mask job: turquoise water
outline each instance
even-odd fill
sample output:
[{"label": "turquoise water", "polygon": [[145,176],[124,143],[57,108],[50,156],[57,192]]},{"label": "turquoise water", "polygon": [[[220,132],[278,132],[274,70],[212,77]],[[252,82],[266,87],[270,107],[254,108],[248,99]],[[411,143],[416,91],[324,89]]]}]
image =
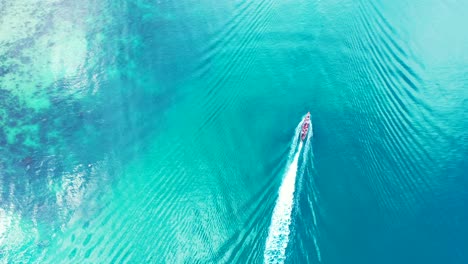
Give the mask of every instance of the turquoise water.
[{"label": "turquoise water", "polygon": [[[468,35],[466,31],[468,4],[464,1],[281,1],[261,0],[239,1],[62,1],[0,0],[0,258],[3,263],[260,263],[266,260],[303,263],[468,263],[467,190],[468,120]],[[306,111],[312,113],[313,135],[296,150],[296,129]],[[271,243],[275,227],[283,228],[277,249]],[[293,158],[298,153],[297,168]]]}]

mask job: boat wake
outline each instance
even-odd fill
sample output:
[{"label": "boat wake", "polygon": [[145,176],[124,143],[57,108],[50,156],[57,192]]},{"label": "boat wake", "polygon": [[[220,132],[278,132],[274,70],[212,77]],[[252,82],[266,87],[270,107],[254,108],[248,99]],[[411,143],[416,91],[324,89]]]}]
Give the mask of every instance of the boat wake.
[{"label": "boat wake", "polygon": [[279,190],[279,193],[273,213],[265,248],[264,257],[264,263],[283,263],[286,258],[286,250],[289,240],[292,210],[294,205],[294,196],[296,180],[297,175],[302,175],[306,165],[301,166],[298,174],[298,165],[300,154],[305,144],[303,161],[307,161],[307,158],[310,148],[312,132],[308,133],[307,137],[304,141],[300,140],[299,134],[303,126],[303,122],[301,121],[296,128],[293,141],[291,145],[291,149],[288,157],[287,166],[283,180]]}]

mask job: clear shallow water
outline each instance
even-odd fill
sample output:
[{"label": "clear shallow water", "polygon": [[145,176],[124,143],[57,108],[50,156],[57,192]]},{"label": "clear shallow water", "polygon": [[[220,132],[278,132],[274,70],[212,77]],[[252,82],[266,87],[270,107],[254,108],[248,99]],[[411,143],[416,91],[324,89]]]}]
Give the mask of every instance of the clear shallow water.
[{"label": "clear shallow water", "polygon": [[467,131],[468,37],[465,31],[467,4],[461,1],[443,2],[369,1],[180,1],[139,1],[0,1],[0,256],[3,262],[135,262],[262,263],[271,219],[280,188],[295,126],[305,112],[311,110],[314,126],[313,161],[297,179],[286,258],[286,263],[465,263],[468,259],[467,199]]}]

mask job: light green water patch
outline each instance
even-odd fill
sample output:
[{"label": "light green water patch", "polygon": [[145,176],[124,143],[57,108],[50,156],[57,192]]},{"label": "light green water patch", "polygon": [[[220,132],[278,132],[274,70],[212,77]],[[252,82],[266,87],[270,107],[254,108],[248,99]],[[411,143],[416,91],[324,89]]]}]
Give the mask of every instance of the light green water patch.
[{"label": "light green water patch", "polygon": [[[35,32],[42,22],[42,18],[45,14],[45,12],[40,10],[40,6],[29,3],[29,1],[14,1],[9,3],[5,6],[5,10],[0,21],[0,42],[7,44],[0,47],[0,55],[5,56],[5,60],[1,62],[1,66],[6,68],[21,65],[20,58],[15,58],[7,57],[10,46],[14,46],[17,42],[26,40],[31,34],[31,32]],[[28,71],[19,70],[20,67],[16,67],[17,72],[10,72],[0,79],[0,85],[3,89],[7,89],[19,95],[21,95],[25,89],[31,91],[24,97],[29,98],[33,97],[32,89],[30,88],[35,86],[24,81],[23,74],[30,72]],[[42,98],[37,101],[40,101],[39,106],[47,106],[47,105]],[[25,84],[30,87],[25,88]]]},{"label": "light green water patch", "polygon": [[10,1],[1,9],[5,9],[0,18],[0,42],[10,44],[27,37],[36,30],[37,25],[41,23],[42,17],[46,12],[41,8],[45,3],[38,5],[39,1],[33,1],[35,4],[27,0],[19,0],[17,1]]},{"label": "light green water patch", "polygon": [[25,125],[21,124],[17,126],[6,126],[5,125],[4,130],[6,134],[8,144],[13,144],[17,142],[16,137],[20,134],[24,134],[27,136],[26,137],[22,143],[27,146],[31,147],[38,146],[38,139],[33,135],[37,135],[38,130],[38,126],[34,124],[27,124]]},{"label": "light green water patch", "polygon": [[[24,211],[22,207],[17,205],[17,201],[0,208],[0,244],[5,246],[2,253],[2,260],[7,260],[8,263],[26,262],[31,259],[36,263],[42,262],[36,258],[45,251],[43,250],[48,248],[56,235],[61,233],[73,216],[75,211],[81,204],[86,199],[86,195],[90,195],[96,193],[98,184],[97,181],[101,183],[107,179],[106,175],[100,168],[99,164],[95,164],[93,168],[83,165],[78,165],[69,169],[59,177],[51,176],[47,178],[47,194],[41,193],[45,196],[56,197],[48,201],[54,203],[45,205],[40,202],[30,206],[32,210]],[[25,182],[29,193],[32,200],[41,199],[40,197],[33,197],[41,192],[37,188],[33,189],[30,182]],[[93,176],[99,175],[100,177],[92,181],[87,180],[88,173]],[[96,208],[88,204],[84,211],[89,213]],[[84,216],[87,213],[81,212],[80,215]]]},{"label": "light green water patch", "polygon": [[[83,82],[84,68],[87,52],[86,28],[70,19],[56,12],[54,6],[49,2],[31,4],[21,1],[7,6],[7,17],[1,20],[0,29],[0,42],[7,43],[0,48],[0,55],[4,55],[6,59],[1,66],[10,70],[2,78],[0,84],[2,88],[10,91],[16,96],[28,107],[38,110],[50,107],[49,97],[53,94],[62,94],[78,96],[82,93],[77,91],[87,88],[87,83]],[[82,80],[64,90],[54,86],[58,82],[65,79],[79,79]],[[17,43],[25,43],[22,48],[16,47]],[[15,53],[15,57],[10,56]]]},{"label": "light green water patch", "polygon": [[23,261],[29,258],[31,251],[23,250],[38,241],[38,230],[32,221],[22,218],[20,214],[16,213],[14,208],[6,209],[0,208],[0,244],[5,246],[5,250],[2,255],[3,260],[7,263],[14,263],[19,260]]},{"label": "light green water patch", "polygon": [[[83,66],[87,53],[87,43],[85,33],[85,31],[72,24],[71,22],[63,21],[59,23],[57,20],[55,34],[47,42],[52,42],[52,46],[49,52],[50,66],[50,71],[55,78],[70,78],[80,74],[83,70]],[[42,42],[41,48],[45,47],[44,42]]]}]

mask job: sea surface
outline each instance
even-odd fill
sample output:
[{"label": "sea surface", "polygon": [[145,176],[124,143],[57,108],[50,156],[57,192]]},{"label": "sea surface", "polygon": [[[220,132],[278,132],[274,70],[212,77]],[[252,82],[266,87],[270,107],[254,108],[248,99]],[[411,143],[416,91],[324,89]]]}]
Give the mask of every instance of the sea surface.
[{"label": "sea surface", "polygon": [[[325,264],[468,263],[468,30],[468,1],[272,0],[153,0],[0,0],[0,263],[321,263]],[[298,141],[301,119],[310,110],[313,128],[304,142]]]}]

